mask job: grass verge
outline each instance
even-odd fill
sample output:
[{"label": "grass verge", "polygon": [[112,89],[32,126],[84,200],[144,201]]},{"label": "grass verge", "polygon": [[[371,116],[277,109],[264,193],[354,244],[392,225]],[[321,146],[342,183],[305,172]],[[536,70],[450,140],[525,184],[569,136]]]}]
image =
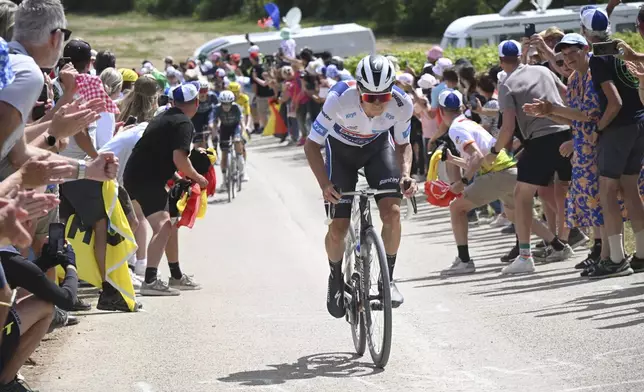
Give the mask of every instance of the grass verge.
[{"label": "grass verge", "polygon": [[[195,49],[206,42],[220,36],[259,32],[265,31],[246,19],[231,18],[215,21],[200,21],[185,17],[168,19],[164,19],[133,13],[117,15],[101,16],[72,14],[68,15],[69,28],[73,31],[73,36],[87,40],[95,50],[109,50],[116,54],[119,67],[138,68],[144,59],[149,60],[158,65],[162,63],[164,57],[171,56],[178,62],[192,55]],[[377,39],[377,49],[381,51],[427,49],[435,39],[424,39],[399,37],[383,37]],[[306,26],[325,25],[326,21],[310,20],[302,24]]]}]

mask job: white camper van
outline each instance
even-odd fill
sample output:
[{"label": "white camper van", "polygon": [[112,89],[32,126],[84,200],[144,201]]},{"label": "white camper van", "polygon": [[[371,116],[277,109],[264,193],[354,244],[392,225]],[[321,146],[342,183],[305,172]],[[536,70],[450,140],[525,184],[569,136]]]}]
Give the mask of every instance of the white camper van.
[{"label": "white camper van", "polygon": [[[554,25],[564,31],[569,30],[580,31],[580,11],[583,6],[572,6],[559,9],[547,9],[543,8],[539,10],[514,12],[514,10],[521,4],[521,0],[511,0],[499,14],[492,14],[462,17],[454,21],[447,27],[441,43],[441,47],[478,47],[489,44],[496,45],[504,39],[514,39],[520,41],[524,34],[526,24],[533,23],[537,32],[544,30]],[[613,32],[635,31],[635,21],[642,2],[620,4],[614,10],[610,18]],[[597,5],[602,8],[606,5]]]},{"label": "white camper van", "polygon": [[[298,32],[293,34],[292,38],[296,41],[298,49],[308,47],[316,54],[328,51],[338,56],[345,57],[363,54],[374,53],[376,49],[375,37],[371,29],[353,23],[303,28]],[[244,35],[232,35],[215,39],[201,46],[195,52],[193,56],[197,57],[202,53],[206,54],[226,48],[230,53],[240,53],[243,57],[247,57],[249,44]],[[279,31],[271,31],[273,32],[253,33],[249,34],[249,40],[260,47],[261,53],[270,54],[277,53],[281,40]]]}]

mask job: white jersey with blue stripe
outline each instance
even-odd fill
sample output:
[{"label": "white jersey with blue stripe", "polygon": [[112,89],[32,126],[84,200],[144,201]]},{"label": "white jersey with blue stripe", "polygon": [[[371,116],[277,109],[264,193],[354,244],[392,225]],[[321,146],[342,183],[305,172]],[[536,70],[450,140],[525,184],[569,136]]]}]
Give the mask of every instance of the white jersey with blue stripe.
[{"label": "white jersey with blue stripe", "polygon": [[388,103],[382,115],[370,119],[364,112],[360,104],[360,94],[357,89],[355,80],[345,82],[338,82],[330,91],[319,115],[312,125],[309,139],[323,146],[327,137],[332,137],[348,145],[362,147],[373,141],[381,134],[389,131],[393,128],[394,139],[397,144],[408,144],[410,140],[411,119],[413,112],[413,103],[411,99],[404,91],[394,86],[392,92],[393,98]]}]

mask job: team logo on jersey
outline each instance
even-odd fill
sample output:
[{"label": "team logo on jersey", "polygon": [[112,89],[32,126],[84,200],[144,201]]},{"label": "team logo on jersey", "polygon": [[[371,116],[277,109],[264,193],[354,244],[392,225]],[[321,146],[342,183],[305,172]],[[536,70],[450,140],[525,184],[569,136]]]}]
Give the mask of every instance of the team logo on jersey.
[{"label": "team logo on jersey", "polygon": [[460,136],[457,136],[455,139],[455,143],[458,144],[460,144]]},{"label": "team logo on jersey", "polygon": [[324,118],[330,121],[332,121],[331,117],[323,110],[322,109],[321,113]]},{"label": "team logo on jersey", "polygon": [[385,118],[387,118],[389,120],[393,120],[395,119],[395,115],[394,117],[393,115],[389,113],[385,113]]},{"label": "team logo on jersey", "polygon": [[396,93],[392,93],[393,96],[396,102],[398,107],[400,107],[404,106],[404,102],[403,101]]},{"label": "team logo on jersey", "polygon": [[356,117],[357,113],[355,112],[351,112],[353,113],[346,114],[345,117],[346,119],[350,119]]},{"label": "team logo on jersey", "polygon": [[315,121],[312,126],[312,130],[319,134],[319,135],[325,137],[328,132],[328,130],[318,122],[316,121]]}]

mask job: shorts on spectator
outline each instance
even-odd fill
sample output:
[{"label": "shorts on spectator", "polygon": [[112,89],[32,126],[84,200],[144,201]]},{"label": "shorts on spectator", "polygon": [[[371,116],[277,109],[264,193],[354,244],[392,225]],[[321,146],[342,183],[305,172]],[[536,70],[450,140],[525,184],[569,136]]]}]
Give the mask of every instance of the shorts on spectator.
[{"label": "shorts on spectator", "polygon": [[560,154],[559,149],[562,144],[570,139],[570,132],[559,132],[554,134],[543,136],[538,138],[525,141],[524,148],[517,165],[518,175],[516,181],[538,186],[548,186],[556,172],[559,181],[567,182],[571,181],[572,167],[570,158],[564,157]]},{"label": "shorts on spectator", "polygon": [[104,201],[102,193],[102,187],[103,183],[98,181],[84,179],[65,183],[60,186],[60,198],[61,202],[59,206],[60,217],[61,221],[65,221],[73,214],[77,214],[84,226],[94,226],[99,220],[107,218]]},{"label": "shorts on spectator", "polygon": [[169,211],[168,194],[164,185],[143,183],[134,185],[126,183],[126,189],[132,201],[136,201],[140,205],[144,215],[146,218],[158,212]]},{"label": "shorts on spectator", "polygon": [[517,181],[517,169],[513,167],[502,171],[492,172],[479,176],[475,177],[473,182],[464,189],[464,197],[474,204],[476,207],[480,207],[500,199],[508,208],[512,208],[514,204],[514,191]]},{"label": "shorts on spectator", "polygon": [[644,122],[623,126],[608,127],[600,134],[598,142],[598,164],[600,176],[614,179],[618,179],[623,175],[639,175],[642,168],[642,161],[644,157]]},{"label": "shorts on spectator", "polygon": [[[36,226],[35,235],[38,237],[47,236],[49,231],[49,225],[52,223],[58,223],[59,207],[57,206],[45,216],[38,219]],[[46,194],[58,194],[58,185],[53,187],[47,187]]]},{"label": "shorts on spectator", "polygon": [[20,342],[21,328],[21,322],[18,313],[13,306],[9,311],[2,332],[2,341],[0,345],[0,371],[2,371],[7,363],[11,360]]},{"label": "shorts on spectator", "polygon": [[269,116],[270,111],[269,107],[269,103],[270,97],[256,97],[257,107],[258,112],[259,116],[263,115],[267,117]]}]

